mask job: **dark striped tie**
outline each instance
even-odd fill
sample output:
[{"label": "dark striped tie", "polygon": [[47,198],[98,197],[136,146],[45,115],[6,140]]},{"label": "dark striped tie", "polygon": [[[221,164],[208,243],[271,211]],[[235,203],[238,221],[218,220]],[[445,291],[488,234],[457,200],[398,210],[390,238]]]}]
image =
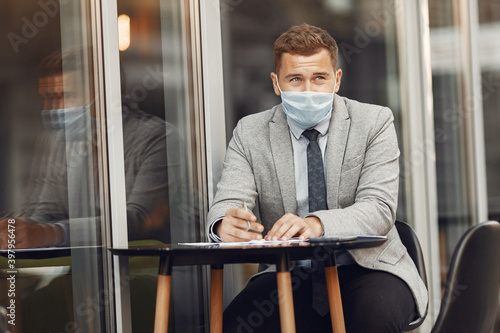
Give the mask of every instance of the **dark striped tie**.
[{"label": "dark striped tie", "polygon": [[317,141],[319,133],[316,129],[311,129],[303,132],[303,134],[309,141],[307,149],[308,177],[308,192],[309,212],[313,212],[327,209],[326,198],[326,188],[324,174],[323,160],[321,150]]},{"label": "dark striped tie", "polygon": [[[307,149],[308,177],[308,192],[309,212],[313,212],[327,209],[326,196],[326,187],[325,182],[323,160],[321,150],[317,141],[319,133],[316,129],[311,129],[303,132],[303,134],[309,141]],[[313,261],[317,261],[318,264],[312,263],[312,267],[316,267],[312,271],[312,285],[313,299],[312,306],[321,317],[328,313],[329,309],[328,301],[326,297],[327,293],[323,262],[314,258]]]}]

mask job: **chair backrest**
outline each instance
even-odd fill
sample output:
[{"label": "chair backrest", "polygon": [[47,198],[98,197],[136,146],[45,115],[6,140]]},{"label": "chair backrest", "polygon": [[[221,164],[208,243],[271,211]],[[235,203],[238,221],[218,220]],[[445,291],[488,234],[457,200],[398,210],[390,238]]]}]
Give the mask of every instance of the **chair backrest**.
[{"label": "chair backrest", "polygon": [[[427,288],[427,280],[424,259],[420,244],[416,234],[409,224],[401,221],[396,221],[395,223],[398,233],[403,244],[406,247],[409,254],[416,266],[420,276]],[[427,308],[424,316],[420,317],[420,316],[411,322],[408,327],[404,329],[405,332],[414,330],[422,324],[427,314]]]},{"label": "chair backrest", "polygon": [[500,223],[493,221],[489,221],[471,227],[462,237],[456,247],[451,260],[439,314],[432,331],[433,333],[456,332],[491,332],[494,326],[499,299],[500,283]]}]

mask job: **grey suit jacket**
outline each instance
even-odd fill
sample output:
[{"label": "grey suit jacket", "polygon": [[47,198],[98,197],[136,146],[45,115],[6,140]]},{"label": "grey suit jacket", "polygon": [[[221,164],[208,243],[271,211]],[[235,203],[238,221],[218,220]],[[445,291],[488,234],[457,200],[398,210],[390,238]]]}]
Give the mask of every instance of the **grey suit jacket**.
[{"label": "grey suit jacket", "polygon": [[[408,284],[413,294],[420,314],[425,312],[428,302],[428,294],[412,260],[401,242],[394,224],[397,206],[399,171],[399,153],[392,112],[386,107],[361,103],[336,95],[328,135],[326,154],[326,173],[328,210],[313,212],[324,224],[325,237],[355,235],[386,235],[389,240],[377,248],[353,250],[349,251],[356,262],[366,268],[385,271],[396,275]],[[208,215],[208,222],[212,222],[224,215],[229,208],[240,207],[243,199],[251,210],[258,204],[260,217],[266,233],[278,219],[286,213],[296,213],[297,208],[292,145],[286,117],[280,104],[269,110],[245,117],[237,124],[227,150],[222,174],[213,203]]]}]

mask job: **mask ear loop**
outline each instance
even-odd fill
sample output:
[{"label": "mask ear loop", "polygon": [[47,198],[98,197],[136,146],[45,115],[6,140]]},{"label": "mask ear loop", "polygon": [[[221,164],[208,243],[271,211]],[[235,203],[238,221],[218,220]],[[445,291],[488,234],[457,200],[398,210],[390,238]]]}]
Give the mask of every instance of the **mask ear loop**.
[{"label": "mask ear loop", "polygon": [[337,87],[337,82],[338,70],[340,69],[336,68],[338,69],[334,71],[335,76],[334,83],[333,93],[335,96],[336,92],[337,91],[335,91]]},{"label": "mask ear loop", "polygon": [[281,94],[282,93],[283,93],[280,87],[278,77],[276,74],[276,80],[277,86]]}]

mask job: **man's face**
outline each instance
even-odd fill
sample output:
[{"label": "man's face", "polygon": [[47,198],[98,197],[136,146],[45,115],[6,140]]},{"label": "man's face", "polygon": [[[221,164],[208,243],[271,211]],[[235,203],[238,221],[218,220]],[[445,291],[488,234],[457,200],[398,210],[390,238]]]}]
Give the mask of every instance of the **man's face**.
[{"label": "man's face", "polygon": [[62,73],[49,76],[45,77],[39,79],[39,93],[43,100],[44,104],[44,110],[59,109],[64,108],[64,96],[63,77]]},{"label": "man's face", "polygon": [[276,80],[279,79],[279,85],[282,91],[297,91],[301,92],[305,91],[322,92],[338,92],[343,71],[334,69],[330,54],[327,49],[322,49],[321,51],[310,56],[294,55],[287,53],[282,54],[281,65],[278,73],[271,73],[275,94],[281,96]]},{"label": "man's face", "polygon": [[66,108],[88,104],[83,96],[81,85],[78,79],[77,73],[73,71],[63,74],[61,73],[39,79],[39,93],[43,99],[44,103],[44,110],[59,109]]}]

